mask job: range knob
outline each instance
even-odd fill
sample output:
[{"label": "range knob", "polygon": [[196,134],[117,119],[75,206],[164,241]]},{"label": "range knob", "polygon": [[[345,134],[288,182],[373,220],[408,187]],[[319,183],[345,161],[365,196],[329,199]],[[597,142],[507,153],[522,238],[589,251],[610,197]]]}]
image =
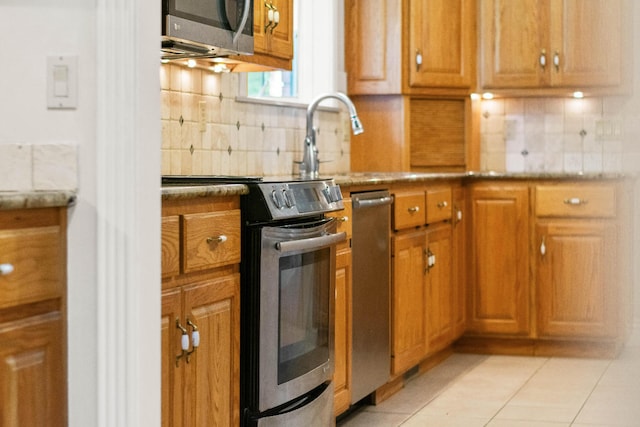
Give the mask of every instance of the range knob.
[{"label": "range knob", "polygon": [[329,185],[323,189],[323,193],[325,197],[329,203],[334,203],[343,200],[343,199],[339,185],[333,185],[329,186]]},{"label": "range knob", "polygon": [[287,188],[282,189],[282,193],[285,205],[289,208],[291,208],[295,206],[295,199],[293,193],[293,191]]},{"label": "range knob", "polygon": [[284,208],[286,203],[285,198],[282,191],[278,191],[277,189],[273,189],[271,193],[271,198],[276,208],[280,209]]}]

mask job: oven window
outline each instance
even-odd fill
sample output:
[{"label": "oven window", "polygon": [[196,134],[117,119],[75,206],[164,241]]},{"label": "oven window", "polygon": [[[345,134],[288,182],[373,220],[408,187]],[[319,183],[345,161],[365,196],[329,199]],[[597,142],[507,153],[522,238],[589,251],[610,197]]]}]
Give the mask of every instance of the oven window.
[{"label": "oven window", "polygon": [[329,331],[330,253],[329,247],[316,251],[283,257],[279,260],[279,345],[278,384],[284,383],[307,373],[329,360]]}]

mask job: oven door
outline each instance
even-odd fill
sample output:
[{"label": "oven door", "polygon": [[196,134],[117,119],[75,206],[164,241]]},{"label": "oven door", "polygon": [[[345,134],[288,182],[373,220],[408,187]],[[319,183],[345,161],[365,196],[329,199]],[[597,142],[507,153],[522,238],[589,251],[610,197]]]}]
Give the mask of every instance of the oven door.
[{"label": "oven door", "polygon": [[346,239],[345,233],[336,233],[335,219],[322,219],[310,224],[299,224],[277,227],[263,227],[261,232],[260,325],[260,348],[259,411],[277,407],[305,394],[322,384],[331,380],[333,372],[333,298],[335,279],[335,266],[336,244]]}]

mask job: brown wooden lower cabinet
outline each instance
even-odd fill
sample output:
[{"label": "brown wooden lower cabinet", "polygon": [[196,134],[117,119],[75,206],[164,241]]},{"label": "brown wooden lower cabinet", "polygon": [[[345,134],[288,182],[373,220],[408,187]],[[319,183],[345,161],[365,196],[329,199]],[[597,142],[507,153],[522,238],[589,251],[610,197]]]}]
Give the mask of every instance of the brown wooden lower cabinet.
[{"label": "brown wooden lower cabinet", "polygon": [[469,189],[471,250],[469,266],[468,327],[464,337],[455,346],[463,351],[544,355],[611,357],[616,355],[628,336],[631,315],[630,244],[627,236],[631,233],[629,182],[613,180],[601,182],[585,180],[577,182],[559,181],[482,182],[471,184]]},{"label": "brown wooden lower cabinet", "polygon": [[351,278],[352,272],[351,249],[343,249],[337,253],[336,266],[335,299],[335,347],[334,351],[335,367],[333,379],[334,385],[334,413],[338,415],[346,411],[351,403],[351,312]]},{"label": "brown wooden lower cabinet", "polygon": [[0,211],[0,318],[0,426],[43,426],[62,427],[67,425],[66,331],[65,306],[66,284],[66,208],[42,208],[36,209]]},{"label": "brown wooden lower cabinet", "polygon": [[[238,426],[240,422],[239,401],[240,353],[240,224],[239,197],[228,196],[183,200],[163,201],[162,242],[162,255],[163,281],[161,329],[162,337],[162,425],[168,427],[207,426]],[[222,235],[225,239],[211,239]]]}]

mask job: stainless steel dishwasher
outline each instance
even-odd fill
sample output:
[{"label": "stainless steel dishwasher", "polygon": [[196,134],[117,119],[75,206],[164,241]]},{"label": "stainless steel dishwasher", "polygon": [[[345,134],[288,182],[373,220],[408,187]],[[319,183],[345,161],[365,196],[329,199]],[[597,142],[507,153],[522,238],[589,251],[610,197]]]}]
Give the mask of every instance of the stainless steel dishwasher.
[{"label": "stainless steel dishwasher", "polygon": [[352,241],[352,261],[353,265],[352,296],[352,403],[356,403],[387,382],[390,374],[390,247],[389,243],[390,225],[390,206],[392,199],[388,191],[351,193],[353,206]]}]

